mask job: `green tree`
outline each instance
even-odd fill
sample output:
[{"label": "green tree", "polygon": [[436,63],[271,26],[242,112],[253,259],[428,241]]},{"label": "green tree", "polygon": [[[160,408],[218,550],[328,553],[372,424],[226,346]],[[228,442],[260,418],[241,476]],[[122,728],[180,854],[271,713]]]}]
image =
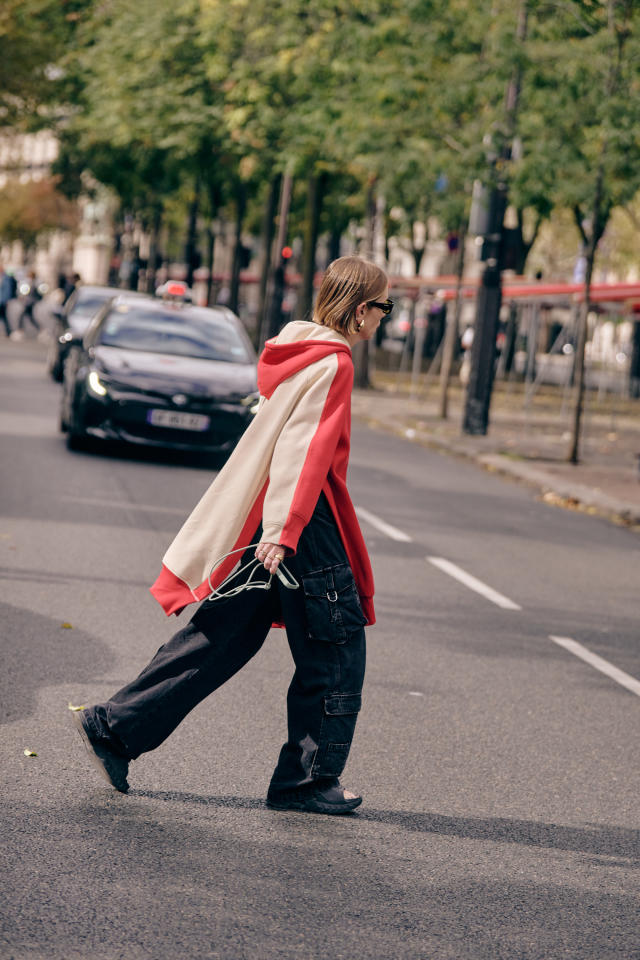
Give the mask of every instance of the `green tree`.
[{"label": "green tree", "polygon": [[577,324],[574,378],[575,392],[568,460],[575,463],[579,460],[581,423],[585,384],[585,351],[591,280],[597,251],[614,208],[628,205],[640,188],[640,8],[631,0],[571,0],[560,7],[547,3],[539,4],[530,51],[532,76],[526,95],[527,102],[523,120],[530,151],[525,166],[542,170],[552,204],[570,209],[582,240],[586,264],[584,293]]},{"label": "green tree", "polygon": [[0,7],[0,126],[13,127],[19,124],[33,127],[51,122],[51,117],[67,98],[67,77],[59,63],[68,45],[73,42],[78,23],[91,8],[93,0],[4,0]]},{"label": "green tree", "polygon": [[0,237],[7,242],[21,241],[26,248],[33,246],[40,234],[60,229],[73,229],[77,224],[77,210],[57,188],[56,179],[48,178],[25,183],[11,183],[0,190]]}]

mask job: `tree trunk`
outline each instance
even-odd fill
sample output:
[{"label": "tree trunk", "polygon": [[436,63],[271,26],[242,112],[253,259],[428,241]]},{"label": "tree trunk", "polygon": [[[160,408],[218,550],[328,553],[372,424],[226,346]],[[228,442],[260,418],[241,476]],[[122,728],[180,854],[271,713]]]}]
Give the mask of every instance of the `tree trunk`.
[{"label": "tree trunk", "polygon": [[421,266],[425,251],[426,246],[419,248],[412,246],[412,254],[414,261],[414,272],[417,278],[420,274]]},{"label": "tree trunk", "polygon": [[462,306],[462,283],[464,270],[465,252],[466,228],[464,224],[459,232],[459,250],[456,281],[456,294],[454,302],[447,313],[440,377],[439,414],[440,419],[447,419],[448,413],[448,389],[458,333]]},{"label": "tree trunk", "polygon": [[[376,238],[376,222],[378,211],[378,207],[376,195],[376,181],[373,177],[368,184],[366,202],[365,241],[363,256],[371,261],[374,257]],[[371,389],[371,384],[369,373],[369,341],[362,341],[355,345],[353,352],[354,370],[354,385],[360,389]]]},{"label": "tree trunk", "polygon": [[215,249],[215,234],[210,221],[207,231],[207,265],[208,271],[206,293],[206,302],[207,306],[212,306],[212,300],[213,278]]},{"label": "tree trunk", "polygon": [[195,183],[194,194],[192,201],[190,205],[187,230],[187,237],[185,247],[185,258],[187,270],[186,281],[188,286],[191,287],[193,283],[193,277],[196,266],[197,246],[197,219],[199,207],[200,195],[200,177],[198,176]]},{"label": "tree trunk", "polygon": [[308,181],[307,204],[303,249],[303,260],[302,281],[299,293],[296,312],[297,319],[301,320],[309,317],[313,307],[313,283],[315,275],[316,253],[320,216],[322,208],[327,176],[324,172],[318,175],[312,174]]},{"label": "tree trunk", "polygon": [[329,261],[331,262],[340,257],[342,232],[339,228],[332,228],[330,233],[329,242]]},{"label": "tree trunk", "polygon": [[266,338],[267,305],[267,289],[272,260],[272,250],[275,233],[275,218],[282,177],[281,173],[276,175],[270,180],[264,211],[261,234],[261,244],[263,256],[261,270],[254,346],[259,350],[263,345]]},{"label": "tree trunk", "polygon": [[362,252],[363,257],[370,260],[373,258],[376,210],[375,177],[368,182],[366,197],[365,222],[365,227],[364,248]]},{"label": "tree trunk", "polygon": [[518,330],[518,307],[516,303],[512,302],[509,309],[509,315],[506,326],[504,344],[499,369],[501,377],[507,377],[511,372],[515,354],[515,348]]},{"label": "tree trunk", "polygon": [[595,254],[595,245],[592,240],[589,246],[586,268],[583,299],[578,317],[578,323],[574,372],[574,405],[572,414],[571,439],[567,458],[570,463],[579,464],[581,423],[584,402],[585,380],[585,352],[588,328],[588,317],[590,306],[590,290]]},{"label": "tree trunk", "polygon": [[287,238],[289,213],[293,186],[293,179],[291,171],[287,169],[284,174],[281,187],[278,220],[278,228],[273,255],[267,292],[266,327],[266,337],[271,338],[279,333],[282,323],[282,306],[286,283],[286,262],[282,256],[282,250]]},{"label": "tree trunk", "polygon": [[371,382],[369,376],[369,341],[359,341],[352,350],[354,366],[354,386],[360,389],[371,389]]},{"label": "tree trunk", "polygon": [[234,313],[238,314],[241,258],[242,254],[242,231],[246,209],[247,195],[247,190],[244,182],[239,182],[236,191],[236,214],[233,257],[231,274],[229,306]]},{"label": "tree trunk", "polygon": [[146,291],[152,294],[155,290],[155,281],[159,242],[159,237],[162,221],[162,206],[158,205],[154,211],[151,230],[148,260],[145,282]]},{"label": "tree trunk", "polygon": [[219,193],[215,185],[211,181],[208,186],[209,206],[209,224],[207,230],[207,264],[208,270],[206,296],[206,302],[208,306],[212,306],[212,301],[215,246],[215,234],[212,225],[212,223],[217,214],[220,200]]},{"label": "tree trunk", "polygon": [[[574,391],[575,395],[572,419],[571,439],[567,456],[568,461],[575,464],[579,463],[581,421],[584,401],[585,379],[585,352],[588,328],[588,316],[590,304],[590,290],[597,247],[604,232],[610,215],[610,206],[605,203],[604,196],[605,158],[609,143],[605,140],[601,148],[600,163],[596,178],[591,218],[591,236],[587,236],[580,211],[577,207],[574,212],[577,227],[586,246],[586,266],[583,299],[578,319],[576,351],[574,370]],[[613,89],[614,79],[610,75],[608,92]]]}]

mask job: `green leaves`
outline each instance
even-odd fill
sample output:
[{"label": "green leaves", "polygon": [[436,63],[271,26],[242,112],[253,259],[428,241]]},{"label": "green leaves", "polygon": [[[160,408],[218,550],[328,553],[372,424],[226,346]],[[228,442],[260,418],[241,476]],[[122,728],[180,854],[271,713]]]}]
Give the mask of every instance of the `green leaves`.
[{"label": "green leaves", "polygon": [[[587,210],[599,176],[604,210],[625,202],[638,191],[640,171],[640,11],[628,0],[529,0],[527,40],[515,42],[519,5],[507,0],[298,0],[36,0],[5,0],[0,13],[0,122],[58,120],[63,152],[59,165],[68,192],[79,188],[82,168],[112,187],[130,209],[153,209],[188,194],[197,178],[209,196],[234,197],[240,181],[251,199],[275,173],[289,167],[297,180],[327,173],[326,202],[336,224],[361,215],[367,190],[375,181],[389,208],[405,211],[393,228],[411,235],[414,221],[435,213],[447,229],[465,220],[472,180],[490,176],[484,137],[512,139],[504,94],[511,78],[522,77],[516,131],[523,150],[506,168],[511,203],[545,217],[554,205]],[[294,194],[292,213],[295,222],[298,201]]]}]

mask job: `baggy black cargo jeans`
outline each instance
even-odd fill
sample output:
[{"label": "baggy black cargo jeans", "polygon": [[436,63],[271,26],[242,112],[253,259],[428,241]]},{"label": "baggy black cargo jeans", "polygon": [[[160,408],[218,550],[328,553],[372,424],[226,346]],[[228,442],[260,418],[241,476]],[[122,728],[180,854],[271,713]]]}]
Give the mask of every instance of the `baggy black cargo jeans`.
[{"label": "baggy black cargo jeans", "polygon": [[[203,602],[188,625],[162,646],[141,674],[104,703],[88,708],[84,716],[93,735],[130,760],[160,745],[195,706],[237,672],[260,650],[273,621],[283,622],[296,669],[287,694],[288,738],[282,748],[270,786],[278,790],[339,777],[346,764],[360,707],[365,667],[365,622],[352,573],[333,516],[323,494],[301,536],[296,555],[284,561],[301,588],[288,591],[275,576],[269,590],[247,590],[232,598]],[[243,563],[253,557],[254,547],[243,558]],[[252,540],[260,540],[261,529]]]}]

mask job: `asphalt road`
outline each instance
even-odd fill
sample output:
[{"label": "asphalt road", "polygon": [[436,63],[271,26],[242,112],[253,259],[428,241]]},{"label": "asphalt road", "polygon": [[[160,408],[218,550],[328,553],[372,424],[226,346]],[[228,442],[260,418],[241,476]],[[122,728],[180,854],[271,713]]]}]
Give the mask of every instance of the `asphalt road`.
[{"label": "asphalt road", "polygon": [[[168,621],[148,592],[171,537],[213,477],[210,464],[167,457],[67,452],[56,425],[59,387],[44,376],[44,344],[0,341],[0,597],[2,609],[0,693],[1,856],[0,957],[15,960],[105,960],[151,958],[446,960],[592,960],[640,958],[639,694],[619,681],[640,681],[640,568],[637,536],[604,521],[543,505],[525,488],[392,436],[355,429],[350,480],[376,573],[378,624],[368,631],[369,657],[363,708],[344,782],[365,796],[359,814],[348,818],[275,813],[262,802],[285,730],[284,697],[293,667],[282,631],[274,631],[254,662],[196,710],[162,747],[131,765],[131,794],[120,796],[95,776],[69,720],[68,706],[103,699],[132,676],[190,614]],[[623,672],[614,679],[550,638],[566,638]],[[461,571],[482,581],[474,590],[450,574]]]}]

